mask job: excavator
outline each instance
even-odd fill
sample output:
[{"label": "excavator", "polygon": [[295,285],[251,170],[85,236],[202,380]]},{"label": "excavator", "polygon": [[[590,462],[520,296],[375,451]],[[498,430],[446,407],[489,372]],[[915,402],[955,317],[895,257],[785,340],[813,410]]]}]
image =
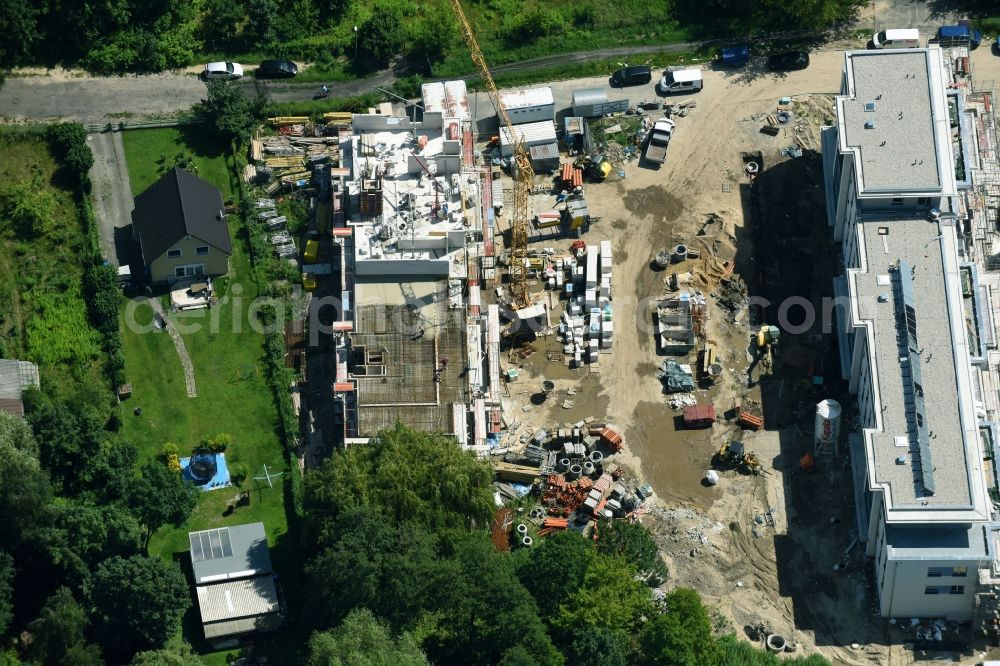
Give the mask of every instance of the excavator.
[{"label": "excavator", "polygon": [[713,458],[713,466],[723,469],[738,469],[741,473],[758,475],[764,472],[761,464],[755,453],[746,451],[744,443],[737,441],[727,441],[720,448]]},{"label": "excavator", "polygon": [[751,348],[753,356],[753,361],[751,365],[748,369],[748,376],[752,377],[753,369],[759,364],[763,363],[764,370],[770,375],[773,370],[773,361],[774,351],[778,344],[780,337],[780,330],[775,326],[766,324],[761,326],[757,332],[752,336],[751,344]]},{"label": "excavator", "polygon": [[529,153],[524,144],[522,135],[516,131],[508,112],[501,102],[499,92],[474,33],[459,0],[450,0],[452,10],[459,24],[464,41],[481,78],[501,124],[501,129],[506,131],[513,148],[513,166],[512,173],[514,181],[513,200],[513,211],[511,217],[511,242],[509,250],[510,265],[509,274],[515,308],[520,309],[531,305],[527,288],[527,269],[526,265],[529,223],[530,219],[529,196],[533,186],[535,174],[532,167]]}]

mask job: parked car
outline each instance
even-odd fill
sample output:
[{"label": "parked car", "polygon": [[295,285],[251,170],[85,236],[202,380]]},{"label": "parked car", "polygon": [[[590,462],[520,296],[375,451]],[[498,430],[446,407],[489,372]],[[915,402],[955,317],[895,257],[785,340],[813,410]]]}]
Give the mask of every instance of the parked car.
[{"label": "parked car", "polygon": [[738,45],[740,46],[722,48],[720,54],[719,64],[726,67],[741,67],[745,65],[749,62],[749,47],[746,45]]},{"label": "parked car", "polygon": [[625,66],[614,73],[611,78],[611,87],[620,87],[647,84],[652,80],[652,71],[650,67],[646,65],[638,65],[634,66]]},{"label": "parked car", "polygon": [[787,51],[770,56],[767,61],[768,68],[774,71],[789,71],[805,69],[809,64],[809,54],[803,51]]},{"label": "parked car", "polygon": [[297,67],[296,63],[286,60],[269,59],[262,61],[256,71],[256,76],[260,78],[289,78],[294,77],[297,73]]},{"label": "parked car", "polygon": [[703,89],[703,74],[700,69],[692,68],[666,70],[657,85],[657,91],[663,94],[690,93],[699,91]]},{"label": "parked car", "polygon": [[972,29],[968,26],[964,25],[948,25],[939,27],[936,38],[937,42],[944,46],[967,46],[971,49],[975,49],[979,47],[982,39],[981,31]]},{"label": "parked car", "polygon": [[207,80],[232,80],[242,78],[244,72],[242,67],[239,63],[225,62],[213,62],[206,65],[202,74],[203,78]]},{"label": "parked car", "polygon": [[878,49],[909,48],[920,48],[919,30],[915,29],[889,29],[875,33],[872,38],[871,44],[871,48]]}]

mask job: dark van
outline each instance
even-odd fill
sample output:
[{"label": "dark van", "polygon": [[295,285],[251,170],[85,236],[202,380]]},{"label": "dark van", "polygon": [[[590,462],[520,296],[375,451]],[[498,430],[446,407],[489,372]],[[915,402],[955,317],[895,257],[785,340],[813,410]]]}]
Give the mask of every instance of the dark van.
[{"label": "dark van", "polygon": [[615,72],[611,78],[611,83],[612,87],[621,87],[646,84],[651,83],[652,71],[650,67],[645,65],[638,65],[636,66],[627,66]]},{"label": "dark van", "polygon": [[980,30],[975,30],[963,25],[949,25],[940,27],[937,34],[937,41],[943,46],[963,46],[967,45],[971,50],[979,47],[982,37]]}]

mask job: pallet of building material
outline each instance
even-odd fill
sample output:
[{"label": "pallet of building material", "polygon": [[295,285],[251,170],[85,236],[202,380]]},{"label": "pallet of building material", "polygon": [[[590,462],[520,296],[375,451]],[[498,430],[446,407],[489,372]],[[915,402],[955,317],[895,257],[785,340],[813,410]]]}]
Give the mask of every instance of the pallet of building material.
[{"label": "pallet of building material", "polygon": [[270,242],[275,245],[281,245],[291,243],[292,241],[290,234],[286,231],[282,231],[270,235]]},{"label": "pallet of building material", "polygon": [[267,184],[264,189],[267,194],[274,194],[280,190],[281,186],[280,181],[273,180]]},{"label": "pallet of building material", "polygon": [[302,167],[304,163],[302,157],[272,157],[264,159],[264,162],[266,166],[274,168],[279,168]]},{"label": "pallet of building material", "polygon": [[287,182],[297,181],[303,178],[307,178],[311,177],[311,172],[303,169],[294,169],[280,174],[281,179]]},{"label": "pallet of building material", "polygon": [[250,151],[250,160],[253,162],[259,162],[262,158],[262,141],[256,138],[251,140]]},{"label": "pallet of building material", "polygon": [[293,157],[302,155],[305,151],[303,149],[289,145],[273,144],[264,145],[264,152],[270,155],[281,157]]},{"label": "pallet of building material", "polygon": [[285,258],[295,257],[297,254],[297,247],[292,243],[275,247],[277,253],[280,257]]},{"label": "pallet of building material", "polygon": [[285,228],[287,223],[287,216],[279,216],[266,220],[266,226],[269,231],[276,231],[281,230]]},{"label": "pallet of building material", "polygon": [[254,200],[253,204],[256,209],[272,209],[276,207],[276,202],[274,199],[266,198],[259,198]]},{"label": "pallet of building material", "polygon": [[329,124],[350,124],[353,118],[353,114],[349,112],[325,112],[322,117]]},{"label": "pallet of building material", "polygon": [[270,219],[278,217],[278,212],[274,209],[260,211],[257,215],[258,219],[263,221],[264,220]]},{"label": "pallet of building material", "polygon": [[269,123],[275,126],[279,126],[297,124],[303,124],[309,121],[309,116],[279,116],[277,117],[271,117],[267,119]]},{"label": "pallet of building material", "polygon": [[492,465],[497,476],[500,480],[522,483],[532,483],[539,477],[539,469],[535,467],[525,466],[502,462],[496,462]]},{"label": "pallet of building material", "polygon": [[243,171],[243,176],[244,182],[248,183],[252,183],[256,179],[257,173],[256,167],[252,164],[245,164]]}]

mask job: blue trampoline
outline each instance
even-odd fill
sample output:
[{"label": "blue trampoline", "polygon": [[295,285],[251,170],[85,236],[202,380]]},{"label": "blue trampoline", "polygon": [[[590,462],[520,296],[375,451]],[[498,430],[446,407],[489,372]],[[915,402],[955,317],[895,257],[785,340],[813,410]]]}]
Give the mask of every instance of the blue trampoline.
[{"label": "blue trampoline", "polygon": [[202,490],[207,491],[228,487],[232,485],[224,453],[214,454],[200,454],[180,459],[183,478],[189,481]]}]

